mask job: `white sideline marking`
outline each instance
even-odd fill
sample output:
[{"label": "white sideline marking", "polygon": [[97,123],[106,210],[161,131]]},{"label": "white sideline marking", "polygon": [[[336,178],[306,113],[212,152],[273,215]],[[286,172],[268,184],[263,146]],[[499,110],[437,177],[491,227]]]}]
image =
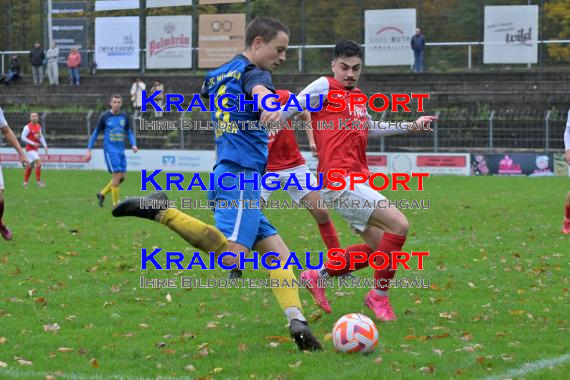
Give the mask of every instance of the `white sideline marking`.
[{"label": "white sideline marking", "polygon": [[563,364],[570,361],[570,353],[568,353],[563,355],[556,358],[548,359],[542,359],[534,362],[526,363],[521,367],[517,369],[512,369],[499,376],[493,376],[485,378],[484,380],[498,380],[506,378],[512,378],[524,376],[534,372],[536,372],[549,367],[553,367],[557,365]]}]

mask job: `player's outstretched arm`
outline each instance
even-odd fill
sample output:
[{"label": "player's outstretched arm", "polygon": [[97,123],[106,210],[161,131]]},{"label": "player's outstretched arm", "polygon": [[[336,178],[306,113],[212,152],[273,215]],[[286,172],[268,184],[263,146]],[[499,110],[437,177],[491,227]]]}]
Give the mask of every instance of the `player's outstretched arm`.
[{"label": "player's outstretched arm", "polygon": [[283,116],[282,120],[287,120],[300,113],[306,111],[308,106],[315,108],[321,103],[321,97],[323,103],[329,91],[329,83],[326,77],[321,77],[311,83],[296,96],[298,102],[302,110],[300,110],[296,107],[289,107],[288,111],[283,112]]},{"label": "player's outstretched arm", "polygon": [[0,126],[0,130],[3,134],[3,138],[11,144],[16,150],[19,156],[19,159],[25,168],[30,165],[30,163],[23,150],[21,147],[19,142],[16,136],[8,125],[6,125],[3,127]]}]

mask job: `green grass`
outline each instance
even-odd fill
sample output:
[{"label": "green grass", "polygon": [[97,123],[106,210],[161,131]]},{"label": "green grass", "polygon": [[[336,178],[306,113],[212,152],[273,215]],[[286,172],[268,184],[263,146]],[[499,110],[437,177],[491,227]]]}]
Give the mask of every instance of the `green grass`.
[{"label": "green grass", "polygon": [[[224,271],[140,271],[140,247],[158,247],[173,251],[194,251],[180,238],[160,224],[136,219],[113,219],[109,199],[103,210],[96,205],[95,193],[110,179],[105,172],[43,171],[48,187],[21,189],[22,170],[5,169],[6,221],[15,234],[12,242],[0,241],[0,337],[7,339],[0,347],[0,360],[8,365],[0,370],[0,378],[43,378],[48,374],[81,378],[134,377],[293,378],[477,378],[503,374],[528,362],[556,357],[568,353],[569,265],[570,240],[559,233],[564,193],[568,190],[568,178],[433,177],[425,180],[424,193],[386,192],[390,199],[430,199],[430,210],[405,210],[412,226],[405,250],[430,250],[424,271],[399,272],[399,277],[417,277],[431,280],[431,289],[393,289],[391,300],[400,320],[389,324],[379,324],[381,347],[370,356],[335,354],[331,341],[325,338],[341,315],[357,311],[372,316],[362,301],[367,289],[352,289],[339,296],[329,290],[333,314],[321,315],[305,290],[300,289],[306,316],[312,315],[312,328],[325,344],[325,352],[316,354],[300,353],[288,338],[287,322],[268,289],[140,289],[138,277],[175,278],[186,275],[201,278],[225,278]],[[276,226],[292,251],[317,251],[323,248],[317,228],[305,210],[267,210],[266,214]],[[570,370],[569,363],[532,373],[528,378],[563,378]],[[360,241],[336,213],[334,218],[343,246]],[[121,188],[122,197],[140,194],[140,177],[133,172]],[[169,192],[171,199],[183,197],[206,198],[204,193]],[[213,220],[210,210],[202,210],[192,213],[211,224]],[[247,277],[263,278],[267,272],[247,270]],[[43,326],[58,323],[61,329],[56,332],[45,332]],[[371,269],[357,273],[362,278],[372,277]],[[31,366],[19,365],[16,357],[32,362]],[[196,369],[192,373],[184,369],[190,364]],[[71,352],[58,352],[61,347],[70,348]]]}]

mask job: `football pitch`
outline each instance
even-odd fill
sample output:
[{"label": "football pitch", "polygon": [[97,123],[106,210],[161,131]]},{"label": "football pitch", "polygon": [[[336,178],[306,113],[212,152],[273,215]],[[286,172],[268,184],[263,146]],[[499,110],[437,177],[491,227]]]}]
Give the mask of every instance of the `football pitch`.
[{"label": "football pitch", "polygon": [[[286,320],[269,289],[258,288],[206,289],[141,289],[139,277],[173,279],[185,276],[203,280],[227,278],[223,270],[140,270],[142,248],[156,247],[191,254],[194,250],[175,234],[160,224],[133,218],[112,218],[110,193],[103,208],[97,207],[95,194],[111,179],[107,172],[43,171],[48,188],[22,188],[22,170],[5,169],[6,224],[14,231],[14,241],[0,241],[0,378],[129,378],[262,378],[266,379],[477,378],[565,378],[570,371],[570,292],[570,237],[560,234],[565,193],[570,189],[568,178],[432,177],[424,180],[425,192],[383,192],[389,199],[430,200],[430,209],[403,210],[411,224],[405,251],[430,251],[430,256],[424,259],[425,270],[398,271],[397,277],[430,280],[429,288],[392,288],[390,298],[399,320],[388,324],[377,323],[381,343],[372,355],[335,353],[330,335],[334,322],[344,314],[355,312],[374,317],[362,302],[368,288],[329,288],[328,294],[333,313],[322,314],[305,289],[300,289],[305,315],[310,317],[312,329],[325,346],[324,352],[300,353],[289,337]],[[292,251],[322,251],[324,247],[316,225],[306,210],[266,210],[266,214]],[[337,214],[332,213],[342,246],[361,242]],[[121,198],[140,195],[140,173],[129,173],[121,189]],[[169,198],[206,199],[205,192],[170,191]],[[210,210],[183,210],[211,224],[214,218]],[[265,270],[245,270],[246,278],[268,278]],[[359,278],[372,278],[371,268],[356,273]],[[275,199],[289,199],[282,192]]]}]

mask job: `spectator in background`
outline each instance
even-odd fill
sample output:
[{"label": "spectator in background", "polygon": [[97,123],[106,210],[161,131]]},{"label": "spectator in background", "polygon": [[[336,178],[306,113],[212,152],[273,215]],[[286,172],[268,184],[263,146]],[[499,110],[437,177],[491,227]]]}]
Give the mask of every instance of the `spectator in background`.
[{"label": "spectator in background", "polygon": [[[152,94],[156,91],[160,91],[160,95],[159,93],[155,98],[155,100],[158,106],[162,109],[164,109],[165,94],[164,93],[164,85],[157,80],[155,80],[155,81],[152,88],[151,89],[150,94]],[[154,110],[154,114],[155,118],[162,118],[163,116],[163,112]]]},{"label": "spectator in background", "polygon": [[50,50],[49,48],[46,53],[47,61],[47,72],[50,85],[59,85],[59,72],[58,68],[59,50],[56,43],[52,42]]},{"label": "spectator in background", "polygon": [[75,85],[80,86],[80,78],[79,69],[81,65],[81,56],[77,49],[78,48],[73,47],[67,57],[67,64],[69,72],[69,80],[71,85]]},{"label": "spectator in background", "polygon": [[142,90],[146,90],[146,86],[144,82],[138,77],[133,84],[130,91],[131,99],[133,105],[134,111],[133,118],[137,119],[140,115],[140,113],[142,106]]},{"label": "spectator in background", "polygon": [[33,80],[35,86],[41,86],[43,82],[43,76],[45,55],[44,51],[41,46],[40,42],[36,41],[33,49],[29,52],[29,56],[32,67]]},{"label": "spectator in background", "polygon": [[416,33],[411,39],[411,48],[414,54],[414,72],[418,73],[424,71],[424,65],[423,60],[425,44],[425,39],[421,32],[420,28],[416,28]]},{"label": "spectator in background", "polygon": [[11,82],[19,78],[20,74],[21,66],[17,55],[13,55],[9,64],[9,71],[7,75],[6,75],[1,78],[7,86],[9,86]]}]

